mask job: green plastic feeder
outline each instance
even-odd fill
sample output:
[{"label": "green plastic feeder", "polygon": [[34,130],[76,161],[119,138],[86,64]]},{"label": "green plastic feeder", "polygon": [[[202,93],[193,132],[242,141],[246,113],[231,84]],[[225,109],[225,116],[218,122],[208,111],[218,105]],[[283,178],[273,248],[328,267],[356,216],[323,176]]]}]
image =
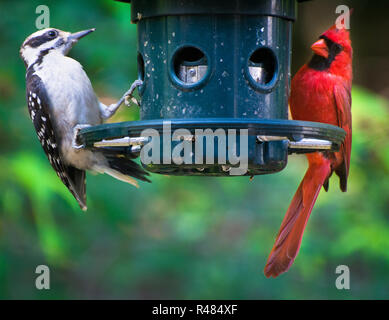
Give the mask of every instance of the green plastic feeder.
[{"label": "green plastic feeder", "polygon": [[[122,2],[131,2],[131,21],[137,24],[138,34],[138,63],[139,77],[144,83],[139,89],[141,98],[140,121],[104,125],[83,129],[80,134],[80,138],[87,148],[97,148],[132,158],[138,155],[143,145],[137,140],[143,129],[155,129],[158,133],[163,133],[163,121],[169,121],[172,129],[186,129],[192,133],[197,129],[225,129],[248,130],[248,176],[281,171],[287,164],[288,154],[295,152],[310,152],[320,150],[338,150],[346,133],[340,128],[326,124],[288,120],[288,100],[290,84],[291,44],[292,25],[296,15],[296,0],[132,0]],[[215,164],[206,164],[205,158],[202,164],[195,163],[194,156],[190,164],[163,163],[163,155],[170,154],[178,142],[173,142],[169,150],[164,150],[165,144],[161,142],[159,163],[143,165],[150,171],[163,174],[228,176],[232,165],[227,155],[226,164],[218,164],[218,138],[211,150],[203,150],[214,154]],[[108,143],[126,137],[133,143]],[[235,148],[240,148],[239,137]],[[227,142],[226,149],[233,147]]]}]

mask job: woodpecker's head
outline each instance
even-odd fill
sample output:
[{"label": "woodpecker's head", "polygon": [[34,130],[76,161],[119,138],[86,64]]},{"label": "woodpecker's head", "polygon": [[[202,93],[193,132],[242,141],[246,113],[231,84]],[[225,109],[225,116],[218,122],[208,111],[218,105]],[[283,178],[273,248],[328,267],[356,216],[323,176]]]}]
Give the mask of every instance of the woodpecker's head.
[{"label": "woodpecker's head", "polygon": [[46,28],[38,31],[30,35],[23,43],[20,49],[20,54],[26,66],[27,67],[42,58],[47,54],[51,52],[56,52],[66,56],[72,47],[78,40],[87,35],[95,30],[94,28],[74,33],[70,33],[53,28]]}]

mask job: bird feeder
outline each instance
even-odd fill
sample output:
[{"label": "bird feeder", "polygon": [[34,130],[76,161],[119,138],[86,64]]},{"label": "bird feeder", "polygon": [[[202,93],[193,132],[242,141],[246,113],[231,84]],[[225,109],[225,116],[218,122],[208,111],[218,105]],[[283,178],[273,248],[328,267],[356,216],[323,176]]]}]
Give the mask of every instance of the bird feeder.
[{"label": "bird feeder", "polygon": [[[338,151],[346,133],[336,126],[320,123],[288,120],[288,100],[290,85],[291,43],[292,25],[296,15],[296,0],[127,0],[131,5],[131,21],[137,25],[138,43],[138,75],[143,84],[139,89],[140,99],[140,121],[109,124],[82,129],[79,136],[86,148],[96,148],[130,158],[138,157],[147,140],[141,138],[142,131],[149,128],[161,134],[166,133],[166,122],[173,133],[177,129],[183,129],[191,134],[186,142],[194,144],[197,138],[194,131],[209,129],[213,132],[221,128],[226,133],[235,129],[237,133],[236,144],[232,145],[228,139],[222,151],[218,146],[219,137],[215,137],[215,143],[210,145],[204,142],[203,147],[207,154],[214,155],[215,162],[197,161],[193,152],[189,155],[190,161],[178,164],[173,161],[162,161],[166,158],[174,159],[173,149],[180,141],[172,141],[167,148],[162,138],[159,148],[159,161],[143,165],[151,172],[175,175],[229,176],[233,164],[227,151],[232,148],[239,149],[242,143],[239,137],[244,133],[247,144],[247,155],[248,169],[244,174],[249,176],[278,172],[287,165],[288,154],[327,150]],[[224,151],[226,155],[223,164],[218,161]]]}]

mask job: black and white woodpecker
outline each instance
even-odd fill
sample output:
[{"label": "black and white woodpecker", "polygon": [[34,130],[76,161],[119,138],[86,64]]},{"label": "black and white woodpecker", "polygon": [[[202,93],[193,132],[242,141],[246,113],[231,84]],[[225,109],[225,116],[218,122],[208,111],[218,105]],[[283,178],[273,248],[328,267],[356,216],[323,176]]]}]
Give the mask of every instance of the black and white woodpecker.
[{"label": "black and white woodpecker", "polygon": [[126,98],[130,96],[136,87],[140,85],[142,81],[136,81],[117,103],[107,106],[99,101],[81,64],[67,55],[72,47],[76,42],[96,29],[91,29],[73,33],[66,32],[52,28],[47,28],[36,32],[29,36],[23,43],[20,50],[20,54],[26,66],[26,97],[30,115],[39,139],[49,161],[59,177],[76,199],[83,210],[87,210],[86,201],[86,183],[85,170],[100,173],[105,173],[115,178],[137,186],[135,178],[145,181],[150,181],[146,178],[148,174],[134,161],[107,155],[101,152],[79,148],[75,142],[76,133],[82,127],[100,124],[114,114]]}]

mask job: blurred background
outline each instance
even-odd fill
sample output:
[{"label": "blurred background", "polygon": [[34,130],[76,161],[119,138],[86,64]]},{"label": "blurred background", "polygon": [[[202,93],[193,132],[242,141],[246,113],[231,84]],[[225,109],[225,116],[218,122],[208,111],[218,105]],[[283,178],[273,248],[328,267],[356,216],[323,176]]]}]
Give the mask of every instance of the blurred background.
[{"label": "blurred background", "polygon": [[[88,175],[88,212],[81,212],[76,202],[52,170],[41,148],[28,115],[25,99],[25,68],[18,54],[19,47],[25,38],[35,30],[35,8],[40,4],[47,4],[51,11],[51,26],[72,32],[96,26],[97,31],[80,42],[71,53],[85,68],[99,97],[107,104],[116,101],[136,77],[136,26],[130,23],[130,5],[109,0],[0,1],[0,299],[85,299],[98,298],[263,299],[380,299],[389,298],[389,131],[389,43],[387,39],[389,3],[385,0],[375,1],[317,0],[299,5],[298,19],[294,26],[292,74],[311,57],[310,46],[321,33],[334,23],[336,5],[345,4],[355,9],[351,21],[351,34],[354,48],[353,125],[353,150],[348,192],[344,194],[339,191],[337,177],[332,177],[329,192],[320,194],[307,228],[299,255],[290,271],[276,279],[265,279],[263,268],[288,205],[306,169],[305,156],[292,156],[286,169],[278,174],[255,177],[252,183],[245,177],[223,178],[171,177],[152,175],[152,184],[141,183],[141,188],[137,189],[104,175]],[[42,264],[49,265],[51,272],[51,289],[39,291],[35,287],[35,267]],[[342,264],[349,266],[351,273],[351,290],[337,290],[335,286],[335,268]],[[112,121],[136,120],[139,116],[137,110],[122,107]]]}]

